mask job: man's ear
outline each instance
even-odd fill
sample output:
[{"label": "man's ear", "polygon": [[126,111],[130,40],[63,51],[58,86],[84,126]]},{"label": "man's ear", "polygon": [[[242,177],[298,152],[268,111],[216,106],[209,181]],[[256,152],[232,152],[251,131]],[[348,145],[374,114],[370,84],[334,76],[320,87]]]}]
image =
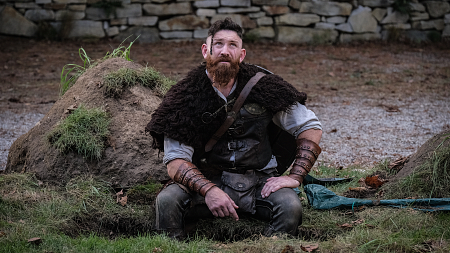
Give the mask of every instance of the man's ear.
[{"label": "man's ear", "polygon": [[246,50],[245,49],[241,49],[240,62],[241,63],[244,59],[246,55]]},{"label": "man's ear", "polygon": [[201,48],[203,57],[205,58],[203,59],[206,59],[209,52],[209,50],[207,44],[203,44]]}]

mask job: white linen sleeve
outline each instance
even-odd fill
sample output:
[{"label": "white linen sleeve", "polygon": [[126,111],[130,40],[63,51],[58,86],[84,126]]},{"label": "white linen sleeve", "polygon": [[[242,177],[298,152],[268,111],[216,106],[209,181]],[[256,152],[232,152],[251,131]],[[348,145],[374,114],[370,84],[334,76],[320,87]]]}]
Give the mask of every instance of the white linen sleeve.
[{"label": "white linen sleeve", "polygon": [[296,137],[303,131],[311,129],[315,129],[322,130],[322,126],[320,122],[314,112],[308,109],[303,105],[297,102],[297,103],[293,105],[289,108],[288,112],[282,111],[279,112],[274,115],[272,121],[278,126],[291,134]]},{"label": "white linen sleeve", "polygon": [[165,136],[164,139],[164,154],[163,161],[166,165],[171,161],[178,158],[181,159],[191,162],[192,162],[192,157],[194,152],[194,148],[190,146],[183,144],[178,141],[177,141]]}]

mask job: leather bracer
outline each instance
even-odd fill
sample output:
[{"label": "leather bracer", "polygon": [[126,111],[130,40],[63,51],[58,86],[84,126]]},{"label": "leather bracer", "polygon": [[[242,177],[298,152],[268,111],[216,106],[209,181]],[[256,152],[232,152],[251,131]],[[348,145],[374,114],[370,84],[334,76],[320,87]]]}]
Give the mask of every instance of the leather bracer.
[{"label": "leather bracer", "polygon": [[319,145],[312,141],[304,138],[296,140],[297,144],[297,152],[295,158],[296,158],[288,176],[302,183],[304,178],[309,173],[311,169],[318,157],[321,152]]},{"label": "leather bracer", "polygon": [[174,177],[174,181],[188,187],[191,191],[198,192],[201,196],[205,196],[207,191],[215,185],[202,174],[195,165],[190,162],[185,162],[180,165]]}]

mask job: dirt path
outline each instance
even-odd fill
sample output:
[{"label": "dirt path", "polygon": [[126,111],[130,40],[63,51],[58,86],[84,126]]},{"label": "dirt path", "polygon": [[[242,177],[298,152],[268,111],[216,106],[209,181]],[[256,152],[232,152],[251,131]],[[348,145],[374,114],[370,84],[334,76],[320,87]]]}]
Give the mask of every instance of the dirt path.
[{"label": "dirt path", "polygon": [[[321,145],[324,151],[320,160],[324,163],[345,166],[356,164],[369,165],[386,158],[396,158],[414,153],[426,140],[450,126],[450,49],[436,46],[420,47],[371,43],[348,46],[306,46],[275,44],[257,44],[245,45],[247,52],[246,61],[266,68],[278,74],[309,95],[308,105],[319,117],[324,127],[324,133]],[[117,47],[118,43],[106,41],[93,43],[83,42],[56,42],[36,41],[20,38],[0,37],[0,170],[5,167],[9,148],[14,140],[32,128],[45,114],[58,98],[61,69],[67,63],[83,64],[78,55],[78,48],[83,47],[91,58],[96,59],[103,57],[105,53]],[[157,44],[133,45],[131,49],[131,58],[136,62],[154,67],[166,75],[180,79],[194,66],[202,61],[200,50],[201,42],[165,43]]]}]

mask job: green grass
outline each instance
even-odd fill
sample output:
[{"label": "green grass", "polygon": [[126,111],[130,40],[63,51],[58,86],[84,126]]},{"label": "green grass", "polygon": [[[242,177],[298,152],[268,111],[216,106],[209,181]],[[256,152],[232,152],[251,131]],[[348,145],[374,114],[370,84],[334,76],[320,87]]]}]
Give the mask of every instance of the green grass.
[{"label": "green grass", "polygon": [[[410,209],[401,209],[386,207],[369,207],[350,213],[346,210],[314,210],[303,200],[303,223],[301,227],[302,238],[290,238],[278,235],[268,238],[262,236],[256,231],[265,225],[261,222],[246,218],[234,223],[228,219],[219,219],[200,221],[197,235],[184,242],[179,242],[162,235],[156,235],[151,231],[154,218],[154,198],[162,185],[150,182],[127,189],[128,201],[126,206],[117,205],[115,193],[120,189],[112,189],[109,183],[88,177],[74,179],[62,187],[56,187],[40,182],[34,176],[27,174],[9,174],[0,176],[0,231],[5,232],[0,238],[0,252],[249,252],[281,252],[289,246],[296,252],[301,252],[301,246],[318,242],[320,252],[426,252],[432,249],[436,252],[448,252],[450,248],[450,213],[427,213]],[[376,171],[387,170],[388,161],[384,161],[372,168],[357,166],[346,168],[320,166],[320,170],[312,173],[313,177],[351,177],[356,179],[350,182],[329,187],[332,191],[341,194],[350,187],[358,186],[358,179],[372,174]],[[33,237],[41,237],[43,242],[38,246],[29,244],[26,240]],[[352,224],[351,229],[338,226],[345,223]],[[229,236],[227,241],[223,236]],[[241,235],[248,235],[240,239]],[[211,238],[222,239],[218,241]]]},{"label": "green grass", "polygon": [[105,147],[105,143],[109,134],[108,128],[110,123],[110,116],[105,111],[100,108],[87,109],[81,104],[76,110],[52,129],[46,136],[48,142],[62,153],[73,151],[81,155],[87,159],[95,159],[99,160]]},{"label": "green grass", "polygon": [[119,97],[123,93],[124,88],[133,86],[139,84],[145,87],[147,87],[155,91],[160,95],[164,95],[172,85],[176,84],[176,81],[166,77],[151,67],[146,67],[140,70],[136,70],[125,68],[119,69],[118,71],[107,74],[103,79],[103,83],[106,95],[115,97]]},{"label": "green grass", "polygon": [[[91,59],[83,48],[79,48],[79,55],[84,65],[70,64],[66,64],[63,68],[61,73],[60,84],[61,85],[60,92],[60,96],[64,95],[67,90],[74,85],[77,80],[86,70],[95,66],[99,63],[97,62],[91,62]],[[100,60],[103,61],[112,58],[123,58],[129,61],[132,61],[130,57],[130,53],[131,47],[136,40],[139,36],[135,40],[130,43],[128,47],[121,45],[129,38],[127,38],[115,49],[111,53],[107,52],[105,56]]]}]

